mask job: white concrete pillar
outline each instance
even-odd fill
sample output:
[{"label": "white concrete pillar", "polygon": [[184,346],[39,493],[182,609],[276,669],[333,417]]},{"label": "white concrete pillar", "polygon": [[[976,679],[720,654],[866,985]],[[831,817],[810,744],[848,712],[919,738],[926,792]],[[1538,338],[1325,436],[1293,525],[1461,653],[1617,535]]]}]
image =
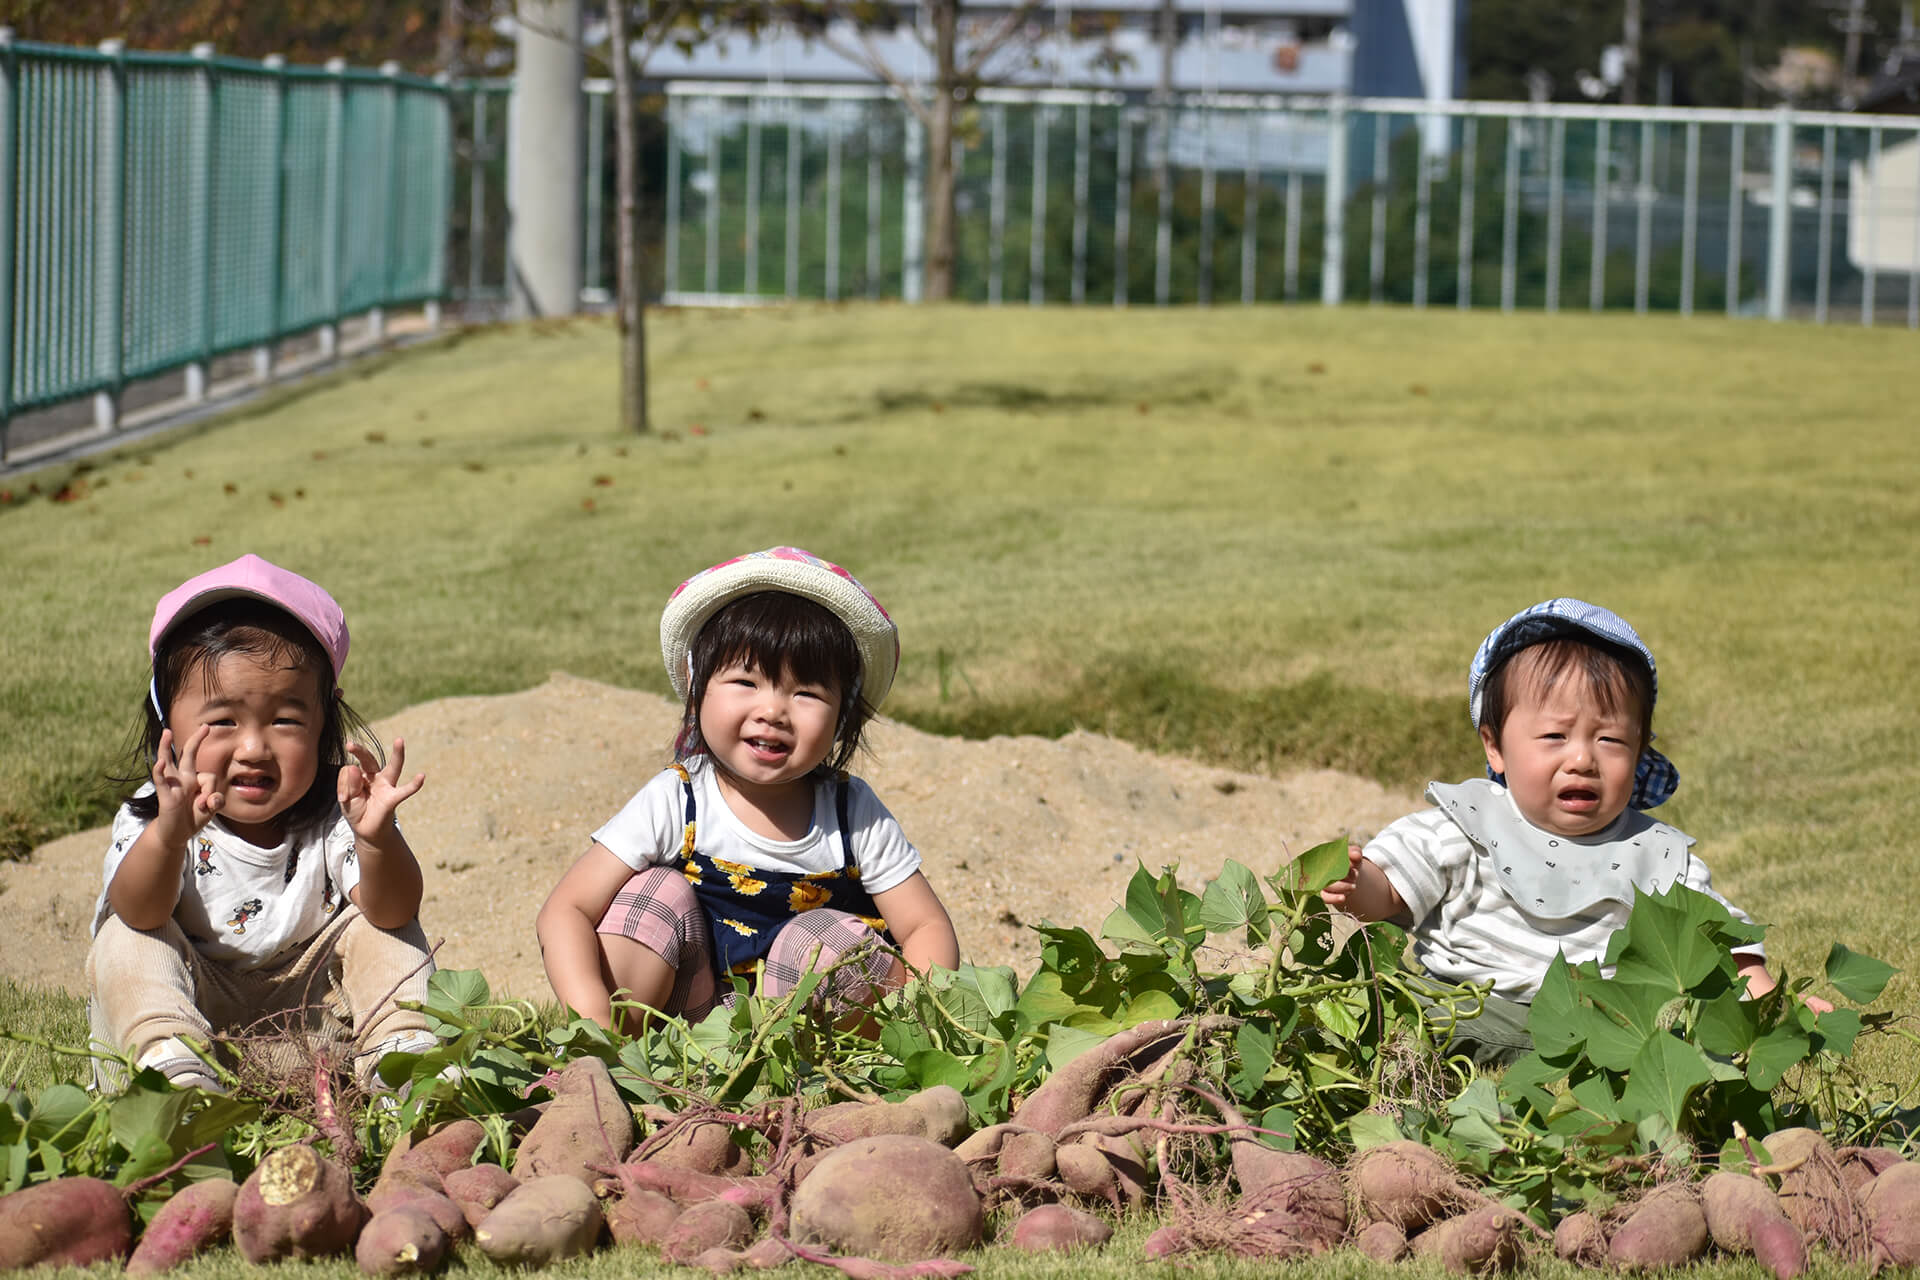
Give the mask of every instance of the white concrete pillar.
[{"label": "white concrete pillar", "polygon": [[518,0],[515,68],[509,110],[509,283],[512,315],[567,315],[578,310],[582,278],[582,94],[581,21],[579,0]]}]

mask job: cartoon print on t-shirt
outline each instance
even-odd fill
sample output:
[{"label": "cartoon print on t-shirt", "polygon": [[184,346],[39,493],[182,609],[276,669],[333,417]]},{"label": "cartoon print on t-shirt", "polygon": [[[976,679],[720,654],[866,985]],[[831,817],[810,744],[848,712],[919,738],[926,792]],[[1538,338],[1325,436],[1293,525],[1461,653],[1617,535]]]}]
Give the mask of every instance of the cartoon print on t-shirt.
[{"label": "cartoon print on t-shirt", "polygon": [[235,911],[233,916],[226,922],[234,931],[235,935],[243,935],[246,931],[246,925],[248,921],[258,916],[264,909],[263,901],[259,898],[252,898],[241,904]]},{"label": "cartoon print on t-shirt", "polygon": [[195,875],[203,877],[210,874],[218,875],[225,873],[212,862],[213,847],[210,842],[203,838],[197,841],[195,852]]}]

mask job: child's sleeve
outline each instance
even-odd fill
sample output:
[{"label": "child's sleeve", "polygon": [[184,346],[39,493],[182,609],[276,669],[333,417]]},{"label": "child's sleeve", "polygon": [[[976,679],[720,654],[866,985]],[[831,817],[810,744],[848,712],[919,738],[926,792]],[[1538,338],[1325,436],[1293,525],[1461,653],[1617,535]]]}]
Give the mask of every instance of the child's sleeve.
[{"label": "child's sleeve", "polygon": [[[149,823],[137,817],[124,805],[117,812],[113,822],[107,852],[104,859],[100,893],[89,931],[90,937],[96,934],[111,913],[107,892],[127,852]],[[182,868],[183,885],[190,882],[191,871],[189,858]],[[150,783],[143,790],[151,791]]]},{"label": "child's sleeve", "polygon": [[1453,891],[1473,850],[1470,842],[1439,808],[1434,808],[1397,819],[1366,844],[1361,856],[1379,868],[1387,877],[1416,924],[1433,912]]},{"label": "child's sleeve", "polygon": [[[351,826],[343,814],[339,814],[322,838],[323,853],[329,873],[334,882],[339,900],[346,900],[360,882],[361,870],[356,849],[356,839]],[[395,830],[400,830],[396,819]]]},{"label": "child's sleeve", "polygon": [[861,874],[861,886],[870,894],[885,892],[906,880],[922,867],[922,856],[908,840],[898,822],[869,786],[861,779],[848,779],[848,815],[852,850]]},{"label": "child's sleeve", "polygon": [[682,786],[678,775],[669,770],[655,776],[612,818],[592,834],[592,838],[636,871],[649,866],[672,862],[680,852],[685,824]]}]

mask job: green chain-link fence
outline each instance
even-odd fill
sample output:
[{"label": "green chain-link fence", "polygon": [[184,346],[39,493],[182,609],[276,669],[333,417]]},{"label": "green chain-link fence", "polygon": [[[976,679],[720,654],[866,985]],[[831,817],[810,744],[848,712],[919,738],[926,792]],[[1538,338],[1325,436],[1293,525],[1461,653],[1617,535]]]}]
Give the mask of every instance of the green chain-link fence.
[{"label": "green chain-link fence", "polygon": [[195,55],[97,51],[16,42],[0,32],[0,459],[4,459],[7,425],[19,413],[94,393],[115,393],[133,380],[206,363],[223,353],[264,346],[372,309],[438,300],[447,292],[446,237],[451,189],[452,122],[445,86],[388,70],[299,67]]}]

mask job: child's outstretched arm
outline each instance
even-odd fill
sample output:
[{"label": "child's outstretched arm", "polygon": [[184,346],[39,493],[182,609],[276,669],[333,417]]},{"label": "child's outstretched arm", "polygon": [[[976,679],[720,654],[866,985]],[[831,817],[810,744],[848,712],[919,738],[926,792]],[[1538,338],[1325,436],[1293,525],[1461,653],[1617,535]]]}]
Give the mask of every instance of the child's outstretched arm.
[{"label": "child's outstretched arm", "polygon": [[536,916],[536,930],[546,974],[557,998],[573,1011],[606,1027],[612,1024],[612,993],[597,927],[618,892],[634,874],[633,868],[597,841],[562,875]]},{"label": "child's outstretched arm", "polygon": [[189,842],[223,806],[224,798],[215,775],[195,772],[196,755],[211,729],[202,724],[176,752],[172,729],[163,729],[151,775],[159,811],[125,853],[106,892],[113,913],[131,928],[142,930],[157,929],[170,918],[180,896],[184,862]]},{"label": "child's outstretched arm", "polygon": [[961,961],[957,936],[948,913],[923,873],[917,871],[892,888],[873,895],[873,900],[901,949],[902,957],[909,970],[923,973],[934,967],[955,970]]},{"label": "child's outstretched arm", "polygon": [[369,922],[382,929],[398,929],[417,918],[424,884],[418,863],[393,818],[398,805],[422,789],[423,773],[402,784],[399,779],[404,759],[404,740],[395,738],[390,759],[383,769],[365,745],[351,741],[346,748],[355,761],[340,768],[337,801],[355,836],[355,854],[360,866],[360,880],[349,896]]},{"label": "child's outstretched arm", "polygon": [[1334,908],[1343,909],[1360,920],[1370,922],[1384,920],[1410,923],[1406,905],[1383,870],[1362,856],[1362,848],[1351,842],[1348,848],[1350,866],[1348,876],[1329,885],[1321,892],[1322,900]]},{"label": "child's outstretched arm", "polygon": [[[1739,962],[1739,972],[1746,982],[1749,998],[1757,999],[1772,991],[1777,984],[1766,967],[1763,959],[1756,955],[1736,953]],[[1809,994],[1802,997],[1804,1003],[1816,1013],[1827,1013],[1833,1011],[1833,1005],[1822,998]]]}]

